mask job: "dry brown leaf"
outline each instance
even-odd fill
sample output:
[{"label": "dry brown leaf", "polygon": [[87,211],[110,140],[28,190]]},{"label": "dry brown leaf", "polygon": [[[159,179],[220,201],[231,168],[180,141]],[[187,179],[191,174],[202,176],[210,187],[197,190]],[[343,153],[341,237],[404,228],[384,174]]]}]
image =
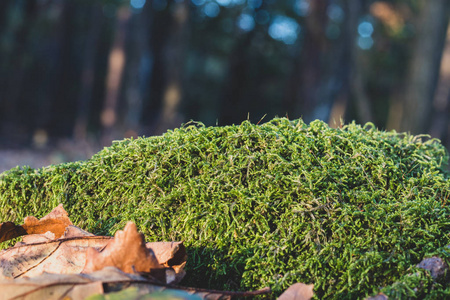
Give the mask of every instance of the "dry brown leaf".
[{"label": "dry brown leaf", "polygon": [[[59,204],[51,213],[39,220],[34,217],[26,217],[24,225],[18,226],[11,222],[0,224],[0,237],[5,240],[21,235],[25,235],[22,242],[17,243],[14,247],[0,251],[0,277],[13,278],[38,276],[43,273],[72,274],[92,272],[101,269],[106,266],[115,266],[128,273],[135,272],[147,273],[163,282],[178,282],[184,277],[184,268],[186,261],[186,253],[185,248],[181,242],[166,242],[145,244],[143,235],[138,232],[134,223],[128,223],[124,230],[117,232],[115,238],[100,236],[96,236],[77,227],[72,225],[65,210]],[[156,249],[158,256],[153,253],[152,246]]]},{"label": "dry brown leaf", "polygon": [[365,299],[368,300],[388,300],[388,298],[384,293],[380,293],[374,296],[372,296],[368,298]]},{"label": "dry brown leaf", "polygon": [[[43,242],[47,242],[55,240],[55,234],[49,231],[43,234],[35,234],[27,235],[22,238],[22,242],[18,242],[15,246],[30,244],[34,244]],[[73,225],[68,225],[64,233],[60,238],[61,239],[75,238],[77,237],[96,236],[93,234],[85,231],[78,227]],[[104,240],[105,246],[109,241],[110,237],[98,236],[99,240]]]},{"label": "dry brown leaf", "polygon": [[[86,264],[87,248],[93,248],[101,252],[107,245],[114,240],[112,237],[100,236],[95,236],[75,226],[72,225],[67,227],[65,232],[62,238],[54,240],[54,234],[50,232],[42,234],[24,236],[23,242],[17,243],[15,247],[0,251],[0,277],[16,278],[26,276],[38,276],[44,272],[62,274],[76,274],[81,272]],[[161,257],[156,257],[156,261],[164,263],[158,267],[168,266],[168,269],[163,269],[158,273],[151,274],[164,282],[178,282],[185,276],[184,268],[186,260],[186,253],[185,248],[180,242],[166,243],[168,242],[147,243],[146,247],[155,247]],[[112,260],[127,264],[127,261],[121,261],[122,257],[120,253],[116,253]],[[125,249],[127,253],[130,253],[127,244],[120,248]],[[130,262],[129,268],[135,267],[136,271],[140,270],[134,266],[134,262]],[[108,247],[109,251],[116,246],[113,245]],[[130,245],[131,248],[137,245]],[[146,250],[147,253],[152,250]]]},{"label": "dry brown leaf", "polygon": [[159,264],[169,267],[179,265],[186,261],[186,250],[182,242],[150,242],[146,243],[146,247],[154,252]]},{"label": "dry brown leaf", "polygon": [[131,286],[135,286],[147,293],[159,291],[165,288],[155,285],[147,279],[138,275],[124,273],[116,268],[108,267],[104,269],[90,274],[67,274],[63,275],[57,274],[43,274],[39,276],[30,278],[22,278],[11,280],[0,280],[0,300],[19,299],[44,299],[48,300],[57,299],[83,299],[91,295],[101,294]]},{"label": "dry brown leaf", "polygon": [[297,283],[292,285],[291,285],[286,291],[279,296],[277,300],[307,300],[311,299],[314,295],[313,291],[314,285],[312,284]]},{"label": "dry brown leaf", "polygon": [[61,237],[64,233],[67,226],[72,225],[72,223],[68,217],[68,215],[61,203],[47,215],[39,220],[35,217],[31,216],[25,217],[23,225],[17,225],[12,222],[5,222],[0,224],[0,242],[2,242],[21,236],[29,234],[43,234],[49,231],[53,233],[57,239],[58,238]]},{"label": "dry brown leaf", "polygon": [[184,279],[185,273],[184,268],[186,264],[187,255],[185,247],[182,242],[150,242],[145,244],[147,248],[152,250],[160,264],[168,268],[172,268],[174,272],[173,277],[167,279],[171,274],[166,271],[166,282],[172,282],[170,283],[180,282],[183,277]]},{"label": "dry brown leaf", "polygon": [[[152,299],[151,295],[156,292],[155,299],[196,299],[215,300],[219,299],[224,300],[233,297],[245,297],[261,295],[267,295],[271,290],[267,288],[261,290],[250,292],[239,292],[219,291],[190,288],[184,288],[176,289],[162,285],[137,274],[127,274],[114,267],[105,267],[104,269],[92,273],[64,275],[46,273],[36,277],[30,278],[20,278],[12,280],[0,280],[0,300],[21,299],[44,299],[48,300],[59,299],[70,299],[74,300],[83,299],[95,295],[95,299]],[[105,297],[99,297],[99,293],[107,296]],[[113,293],[118,291],[123,291],[120,293]]]},{"label": "dry brown leaf", "polygon": [[117,231],[114,237],[101,252],[93,248],[87,250],[86,264],[83,270],[83,273],[88,273],[100,270],[107,266],[114,266],[127,273],[138,272],[149,272],[154,269],[160,269],[164,267],[159,263],[155,255],[151,249],[146,248],[143,234],[139,233],[136,226],[133,222],[128,222],[123,231]]},{"label": "dry brown leaf", "polygon": [[42,234],[49,231],[55,234],[55,238],[59,238],[63,235],[65,231],[67,226],[73,225],[68,217],[68,213],[63,208],[62,204],[60,204],[55,208],[50,213],[39,220],[35,217],[31,216],[25,218],[23,227],[28,234]]},{"label": "dry brown leaf", "polygon": [[80,273],[85,265],[86,259],[86,250],[89,248],[101,249],[111,240],[104,237],[90,236],[84,236],[64,238],[53,240],[42,241],[46,235],[39,235],[36,237],[33,234],[30,238],[35,237],[37,241],[30,244],[19,243],[14,247],[0,251],[0,277],[5,277],[16,278],[26,276],[30,277],[39,275],[44,272],[62,274]]},{"label": "dry brown leaf", "polygon": [[15,223],[11,222],[5,222],[0,224],[0,242],[2,242],[10,240],[17,237],[22,236],[27,234],[26,230],[21,226],[23,225],[16,225]]}]

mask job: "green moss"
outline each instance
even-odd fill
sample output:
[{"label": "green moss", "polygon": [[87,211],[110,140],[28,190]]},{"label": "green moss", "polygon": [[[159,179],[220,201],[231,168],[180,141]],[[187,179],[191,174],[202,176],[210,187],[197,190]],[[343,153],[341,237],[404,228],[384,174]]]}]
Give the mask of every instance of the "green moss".
[{"label": "green moss", "polygon": [[[415,280],[406,280],[411,268],[428,255],[450,244],[449,198],[450,185],[447,174],[443,171],[448,158],[444,147],[436,140],[376,130],[372,125],[361,126],[352,124],[333,130],[321,121],[314,121],[308,126],[300,120],[275,119],[259,126],[244,121],[240,126],[208,127],[193,123],[160,136],[119,141],[101,151],[89,160],[46,167],[41,169],[15,168],[0,175],[0,214],[3,220],[21,220],[27,215],[43,216],[59,203],[63,203],[75,224],[99,234],[112,234],[123,227],[128,220],[134,221],[149,240],[183,240],[188,249],[188,275],[183,284],[200,287],[249,290],[271,285],[276,295],[294,282],[314,283],[318,298],[361,298],[378,292],[383,287],[407,297],[408,285]],[[448,286],[436,285],[434,290],[445,292]]]}]

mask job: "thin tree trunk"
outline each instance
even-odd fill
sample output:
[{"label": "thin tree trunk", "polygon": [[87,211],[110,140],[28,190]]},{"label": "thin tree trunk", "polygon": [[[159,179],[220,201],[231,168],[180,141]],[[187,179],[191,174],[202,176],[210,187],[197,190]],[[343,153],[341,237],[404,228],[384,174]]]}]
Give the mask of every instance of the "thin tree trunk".
[{"label": "thin tree trunk", "polygon": [[[16,35],[15,48],[9,65],[7,69],[12,71],[4,87],[5,90],[3,99],[4,103],[3,107],[4,111],[2,119],[2,128],[1,132],[3,136],[10,137],[12,132],[17,132],[17,128],[23,126],[23,124],[19,124],[17,117],[19,115],[18,111],[20,107],[21,93],[23,89],[26,69],[29,65],[26,64],[26,53],[30,36],[37,14],[37,4],[36,0],[30,0],[25,2],[24,9],[25,10],[24,19]],[[22,139],[26,136],[24,136],[16,138]],[[13,140],[17,137],[12,137]],[[27,128],[21,128],[24,130]]]},{"label": "thin tree trunk", "polygon": [[327,47],[327,41],[324,33],[325,31],[324,27],[326,22],[326,12],[328,4],[326,0],[320,0],[316,1],[311,1],[310,11],[305,20],[306,31],[304,41],[304,46],[301,52],[298,65],[293,71],[299,75],[293,74],[294,80],[291,80],[291,90],[294,90],[290,97],[294,97],[289,115],[296,117],[301,117],[308,122],[314,120],[314,110],[319,100],[319,90],[324,74],[321,73],[321,62]]},{"label": "thin tree trunk", "polygon": [[416,41],[413,48],[412,57],[409,66],[409,71],[406,79],[404,92],[400,101],[401,108],[399,116],[392,112],[390,117],[397,117],[401,119],[399,131],[409,131],[414,134],[427,132],[429,124],[432,106],[432,102],[436,85],[443,45],[445,38],[445,34],[447,27],[450,1],[446,0],[436,0],[428,1],[422,0],[421,5],[420,14],[418,19]]},{"label": "thin tree trunk", "polygon": [[334,128],[341,127],[344,121],[349,102],[348,100],[351,92],[353,70],[355,58],[354,59],[355,53],[358,50],[355,45],[355,41],[357,33],[356,29],[360,15],[360,10],[355,8],[352,2],[346,1],[343,6],[346,18],[345,19],[342,26],[342,37],[340,37],[340,41],[342,49],[341,59],[335,59],[340,61],[339,68],[335,77],[340,78],[342,85],[332,104],[328,124]]},{"label": "thin tree trunk", "polygon": [[56,39],[58,42],[58,59],[55,82],[53,84],[53,91],[50,112],[51,120],[49,126],[51,135],[56,136],[66,136],[72,134],[73,128],[73,124],[71,121],[69,126],[66,125],[68,116],[63,113],[68,105],[72,106],[76,97],[71,95],[73,90],[77,90],[79,78],[78,71],[75,67],[74,56],[74,51],[76,51],[73,46],[75,37],[79,29],[76,22],[80,7],[73,1],[65,1],[60,3],[62,7],[62,12],[56,27]]},{"label": "thin tree trunk", "polygon": [[163,93],[163,100],[161,113],[155,130],[155,134],[160,134],[171,128],[181,125],[183,118],[179,111],[179,107],[183,96],[182,85],[182,76],[184,56],[184,51],[186,44],[186,26],[189,15],[189,5],[188,1],[182,1],[173,3],[172,16],[173,20],[166,52],[165,61],[166,68],[167,84]]},{"label": "thin tree trunk", "polygon": [[117,138],[115,130],[117,119],[117,113],[120,87],[125,63],[125,39],[127,22],[130,18],[130,12],[128,7],[123,7],[118,10],[116,25],[115,36],[111,51],[109,55],[108,71],[106,87],[106,94],[103,108],[100,115],[102,127],[102,133],[101,144],[104,146],[109,145],[114,138]]},{"label": "thin tree trunk", "polygon": [[220,109],[219,124],[237,124],[243,121],[247,117],[248,111],[242,111],[242,102],[246,101],[245,96],[243,93],[245,85],[248,81],[248,64],[249,60],[247,56],[247,49],[251,42],[253,35],[253,31],[248,33],[247,33],[238,40],[231,54],[230,54],[228,66],[229,66],[227,77],[220,102]]},{"label": "thin tree trunk", "polygon": [[81,89],[78,97],[77,106],[77,110],[73,134],[74,139],[79,142],[86,142],[88,120],[90,105],[93,95],[92,95],[94,83],[95,69],[95,59],[97,47],[101,31],[102,19],[102,12],[101,7],[97,4],[93,4],[91,8],[91,13],[89,30],[85,41],[83,57],[83,65],[81,77]]},{"label": "thin tree trunk", "polygon": [[366,81],[363,70],[363,66],[361,58],[362,53],[355,43],[357,35],[358,19],[362,12],[362,4],[360,0],[351,0],[349,3],[349,12],[352,21],[350,25],[352,29],[351,35],[353,38],[353,45],[351,52],[351,67],[350,86],[357,113],[357,119],[362,123],[373,122],[374,120],[370,99],[366,91],[365,85]]},{"label": "thin tree trunk", "polygon": [[450,111],[450,40],[450,26],[447,27],[447,35],[444,49],[441,62],[439,79],[433,102],[433,114],[432,123],[430,131],[431,136],[437,138],[441,139],[444,144],[450,149],[450,123],[449,119]]},{"label": "thin tree trunk", "polygon": [[354,43],[355,32],[354,27],[359,16],[352,12],[348,4],[344,4],[344,8],[346,18],[341,25],[341,33],[337,40],[327,40],[325,51],[323,55],[321,67],[323,73],[317,93],[317,99],[313,109],[312,118],[314,119],[329,120],[332,125],[340,126],[343,119],[344,119],[347,107],[347,100],[349,93],[352,67],[351,64],[355,48]]},{"label": "thin tree trunk", "polygon": [[139,14],[132,15],[128,29],[127,54],[125,75],[123,84],[124,88],[124,96],[126,104],[126,113],[123,120],[125,137],[138,136],[140,131],[141,119],[143,111],[143,99],[147,93],[146,84],[144,84],[149,75],[151,65],[150,58],[150,51],[146,40],[149,35],[148,21],[151,16],[146,9]]}]

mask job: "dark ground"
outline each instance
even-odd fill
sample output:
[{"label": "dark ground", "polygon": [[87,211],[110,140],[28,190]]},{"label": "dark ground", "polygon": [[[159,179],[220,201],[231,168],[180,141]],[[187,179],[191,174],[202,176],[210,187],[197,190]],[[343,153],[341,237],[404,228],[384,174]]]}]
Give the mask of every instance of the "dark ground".
[{"label": "dark ground", "polygon": [[0,173],[15,167],[18,166],[29,166],[33,168],[38,168],[54,164],[73,161],[83,160],[87,159],[100,150],[99,148],[86,143],[75,143],[71,141],[62,141],[55,146],[38,149],[27,148],[21,149],[0,149]]}]

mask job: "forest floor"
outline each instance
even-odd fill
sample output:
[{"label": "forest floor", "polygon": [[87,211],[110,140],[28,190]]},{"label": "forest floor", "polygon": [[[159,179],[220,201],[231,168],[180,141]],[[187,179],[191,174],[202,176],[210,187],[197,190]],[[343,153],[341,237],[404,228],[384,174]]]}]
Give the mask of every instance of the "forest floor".
[{"label": "forest floor", "polygon": [[12,149],[0,149],[0,173],[15,167],[18,166],[28,166],[34,168],[39,168],[50,165],[87,159],[100,150],[100,148],[87,143],[76,143],[70,140],[59,141],[55,146],[50,146],[39,149],[34,148]]}]

